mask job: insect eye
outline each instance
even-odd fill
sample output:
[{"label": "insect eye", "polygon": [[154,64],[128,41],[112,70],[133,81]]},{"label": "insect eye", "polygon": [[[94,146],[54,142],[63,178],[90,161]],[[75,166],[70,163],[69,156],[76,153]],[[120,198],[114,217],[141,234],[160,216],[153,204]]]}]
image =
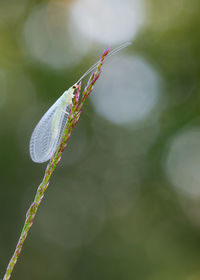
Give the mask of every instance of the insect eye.
[{"label": "insect eye", "polygon": [[79,87],[77,85],[72,85],[74,86],[71,88],[75,89]]}]

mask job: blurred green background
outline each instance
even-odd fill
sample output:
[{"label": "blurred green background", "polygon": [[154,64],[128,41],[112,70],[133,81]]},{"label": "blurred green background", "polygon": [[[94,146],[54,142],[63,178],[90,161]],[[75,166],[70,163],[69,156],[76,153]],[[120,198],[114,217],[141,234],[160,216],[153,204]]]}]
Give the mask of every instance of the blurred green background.
[{"label": "blurred green background", "polygon": [[86,279],[189,280],[200,280],[200,117],[200,0],[194,0],[123,0],[78,0],[74,1],[0,0],[0,118],[1,122],[0,137],[0,175],[0,272],[2,277],[16,245],[25,217],[26,212],[42,179],[46,164],[34,164],[29,157],[29,140],[35,126],[44,113],[66,89],[76,82],[85,71],[96,61],[107,46],[115,47],[126,41],[133,41],[131,45],[107,61],[91,97],[87,101],[81,118],[75,129],[59,166],[55,172],[13,274],[12,279],[59,279],[82,280]]}]

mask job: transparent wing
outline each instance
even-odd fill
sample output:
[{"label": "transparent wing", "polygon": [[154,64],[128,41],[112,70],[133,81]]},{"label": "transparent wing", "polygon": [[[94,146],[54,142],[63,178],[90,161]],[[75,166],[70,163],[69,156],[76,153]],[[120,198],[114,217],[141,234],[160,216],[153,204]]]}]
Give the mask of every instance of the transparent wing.
[{"label": "transparent wing", "polygon": [[[49,108],[49,109],[44,115],[39,122],[35,128],[32,134],[30,142],[30,155],[33,161],[39,163],[41,163],[47,161],[52,157],[56,150],[58,146],[60,141],[67,121],[68,115],[64,112],[65,108],[61,108],[64,106],[61,106],[62,96]],[[57,127],[55,128],[54,126],[54,134],[53,131],[53,121],[55,117],[55,114],[57,114],[56,118],[58,118]]]}]

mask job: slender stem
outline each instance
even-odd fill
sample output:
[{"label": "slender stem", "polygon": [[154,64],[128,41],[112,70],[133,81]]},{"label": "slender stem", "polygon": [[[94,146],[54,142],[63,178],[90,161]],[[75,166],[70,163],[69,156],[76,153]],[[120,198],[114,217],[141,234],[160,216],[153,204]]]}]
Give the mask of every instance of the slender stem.
[{"label": "slender stem", "polygon": [[81,114],[83,105],[86,99],[91,92],[96,81],[99,77],[101,72],[101,68],[107,55],[109,50],[107,48],[103,53],[99,62],[99,64],[95,73],[93,73],[89,80],[87,85],[82,94],[82,98],[79,105],[79,101],[81,86],[81,82],[79,85],[75,94],[75,98],[73,99],[73,103],[69,114],[64,132],[59,146],[56,152],[52,158],[49,162],[45,171],[45,174],[43,179],[37,190],[33,203],[30,206],[26,214],[26,219],[19,239],[15,250],[11,258],[9,263],[5,274],[3,280],[9,280],[15,265],[21,252],[24,242],[31,227],[39,206],[43,198],[45,192],[48,187],[50,180],[51,175],[60,161],[62,154],[66,147],[68,141],[70,137],[72,131],[74,127],[78,121]]},{"label": "slender stem", "polygon": [[3,280],[7,280],[10,279],[13,269],[21,252],[23,244],[31,227],[33,223],[33,220],[36,214],[38,208],[42,200],[44,193],[48,186],[49,182],[49,180],[55,168],[50,168],[51,164],[51,162],[50,161],[47,167],[47,172],[45,172],[45,176],[44,176],[43,180],[39,186],[36,193],[35,198],[33,202],[30,206],[26,214],[26,217],[24,225],[18,242],[16,248],[7,268],[6,273],[3,279]]}]

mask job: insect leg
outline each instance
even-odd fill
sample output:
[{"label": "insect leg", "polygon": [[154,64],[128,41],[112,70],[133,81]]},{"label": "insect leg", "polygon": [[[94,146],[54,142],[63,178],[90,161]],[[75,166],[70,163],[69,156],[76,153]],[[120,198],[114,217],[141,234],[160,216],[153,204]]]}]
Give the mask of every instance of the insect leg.
[{"label": "insect leg", "polygon": [[68,112],[64,110],[62,110],[62,112],[68,115],[69,115],[69,112]]}]

